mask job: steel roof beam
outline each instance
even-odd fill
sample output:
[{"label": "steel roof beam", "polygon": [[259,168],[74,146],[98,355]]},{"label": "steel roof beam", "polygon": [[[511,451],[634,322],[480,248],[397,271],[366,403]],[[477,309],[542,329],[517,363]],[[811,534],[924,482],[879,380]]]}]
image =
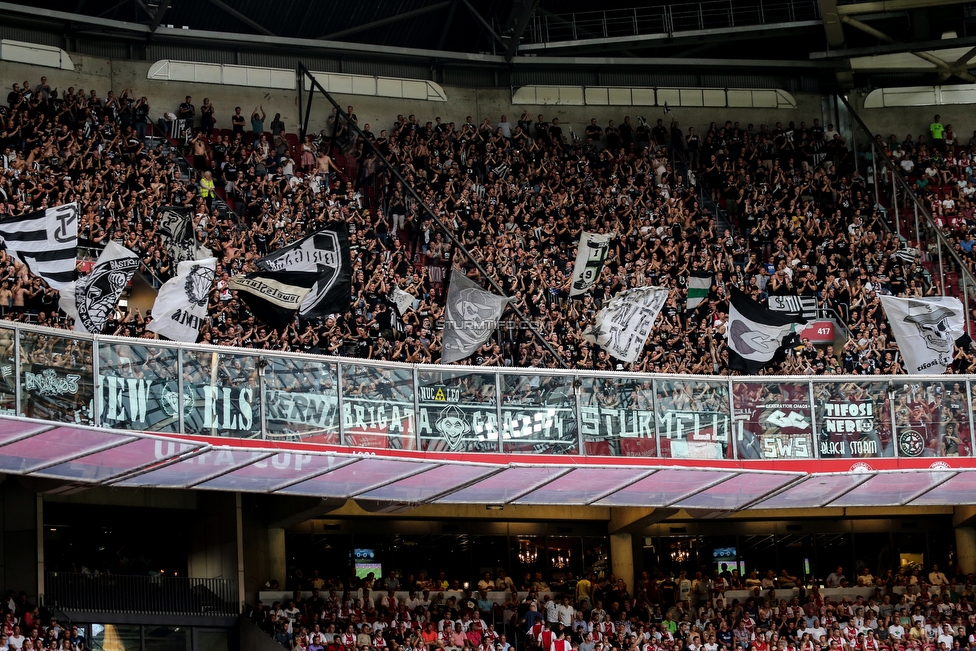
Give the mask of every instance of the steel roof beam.
[{"label": "steel roof beam", "polygon": [[837,5],[838,15],[846,16],[880,12],[889,12],[932,7],[967,4],[968,0],[877,0],[879,1]]},{"label": "steel roof beam", "polygon": [[267,36],[276,37],[274,33],[255,21],[227,4],[221,0],[207,0],[212,4],[253,29]]},{"label": "steel roof beam", "polygon": [[165,14],[168,10],[171,4],[172,0],[161,0],[156,12],[152,19],[152,21],[149,26],[150,32],[155,32],[158,28]]},{"label": "steel roof beam", "polygon": [[461,0],[462,3],[469,12],[489,35],[503,47],[507,46],[506,42],[498,35],[484,17],[470,4],[469,0]]},{"label": "steel roof beam", "polygon": [[451,0],[446,0],[431,5],[380,19],[325,35],[321,36],[316,40],[333,40],[338,39],[365,31],[429,13],[447,7],[451,4]]},{"label": "steel roof beam", "polygon": [[520,43],[521,38],[535,10],[538,0],[516,0],[513,4],[512,13],[502,36],[507,42],[505,57],[506,61],[511,61],[516,54]]}]

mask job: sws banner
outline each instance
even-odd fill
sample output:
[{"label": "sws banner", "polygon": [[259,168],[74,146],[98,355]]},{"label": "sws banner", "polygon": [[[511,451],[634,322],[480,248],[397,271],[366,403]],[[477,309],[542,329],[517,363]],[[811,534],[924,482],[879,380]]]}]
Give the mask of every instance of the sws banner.
[{"label": "sws banner", "polygon": [[810,403],[806,401],[795,402],[773,402],[736,409],[735,422],[736,440],[739,458],[752,459],[811,459],[814,455],[812,436],[812,424]]}]

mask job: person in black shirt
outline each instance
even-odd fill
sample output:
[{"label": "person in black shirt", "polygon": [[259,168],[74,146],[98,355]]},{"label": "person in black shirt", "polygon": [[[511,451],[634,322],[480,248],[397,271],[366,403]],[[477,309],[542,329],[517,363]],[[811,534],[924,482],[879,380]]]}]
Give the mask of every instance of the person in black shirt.
[{"label": "person in black shirt", "polygon": [[146,136],[149,112],[150,112],[150,106],[145,96],[141,96],[135,103],[132,110],[133,114],[133,121],[135,125],[137,135],[140,141],[144,141]]},{"label": "person in black shirt", "polygon": [[196,111],[195,107],[191,102],[191,96],[186,96],[184,103],[180,104],[177,113],[178,120],[179,119],[189,120],[191,128]]},{"label": "person in black shirt", "polygon": [[666,145],[667,143],[669,132],[668,128],[663,125],[663,119],[658,119],[656,124],[651,131],[651,135],[655,143],[660,146]]}]

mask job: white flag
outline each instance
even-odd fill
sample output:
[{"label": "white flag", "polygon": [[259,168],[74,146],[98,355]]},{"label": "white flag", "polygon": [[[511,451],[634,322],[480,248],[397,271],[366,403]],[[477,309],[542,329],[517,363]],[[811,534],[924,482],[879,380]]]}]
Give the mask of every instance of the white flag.
[{"label": "white flag", "polygon": [[153,318],[147,329],[171,340],[193,343],[197,340],[200,327],[207,315],[209,298],[215,276],[216,259],[212,257],[201,260],[187,260],[179,263],[176,276],[167,281],[160,289],[152,309]]},{"label": "white flag", "polygon": [[0,223],[0,237],[9,253],[21,259],[35,275],[40,276],[53,289],[62,290],[74,282],[76,275],[77,234],[80,208],[76,202],[17,216],[4,217]]},{"label": "white flag", "polygon": [[389,298],[394,304],[398,312],[398,316],[400,319],[413,304],[415,300],[414,296],[398,287],[394,287]]},{"label": "white flag", "polygon": [[583,294],[593,287],[598,281],[608,254],[610,241],[615,237],[614,233],[605,234],[589,233],[584,231],[581,235],[576,259],[572,275],[569,296],[575,296]]},{"label": "white flag", "polygon": [[491,337],[507,304],[512,298],[492,294],[479,286],[462,273],[454,271],[451,276],[450,286],[445,308],[444,328],[442,337],[443,347],[441,363],[449,363],[463,359],[472,354]]},{"label": "white flag", "polygon": [[656,318],[667,301],[669,290],[662,287],[648,286],[631,289],[616,295],[597,313],[594,324],[585,330],[583,336],[587,341],[599,345],[614,357],[629,363],[635,362],[639,357],[652,330]]},{"label": "white flag", "polygon": [[119,298],[140,265],[140,259],[136,254],[111,240],[97,260],[90,274],[71,283],[60,291],[59,304],[62,310],[75,321],[74,327],[76,331],[97,334],[101,332],[110,314],[117,306]]},{"label": "white flag", "polygon": [[893,334],[904,361],[904,369],[909,374],[942,374],[952,362],[955,340],[964,335],[964,307],[957,297],[899,298],[884,295],[880,297]]}]

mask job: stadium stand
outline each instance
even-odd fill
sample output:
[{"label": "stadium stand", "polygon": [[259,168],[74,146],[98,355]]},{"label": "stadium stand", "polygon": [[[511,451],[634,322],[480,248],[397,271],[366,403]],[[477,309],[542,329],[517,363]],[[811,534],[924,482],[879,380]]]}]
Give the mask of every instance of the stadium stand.
[{"label": "stadium stand", "polygon": [[[828,124],[746,125],[718,120],[700,131],[604,115],[605,129],[594,118],[580,138],[564,133],[558,122],[522,115],[521,120],[422,122],[414,115],[399,116],[385,129],[363,124],[365,134],[395,165],[567,361],[577,368],[711,374],[727,373],[728,288],[734,285],[762,302],[770,296],[815,297],[818,308],[850,332],[839,354],[804,340],[768,374],[901,374],[898,352],[880,308],[879,295],[920,296],[940,293],[921,263],[924,253],[908,249],[873,202],[844,139]],[[201,342],[410,362],[438,362],[445,281],[455,255],[450,244],[347,125],[356,118],[353,107],[301,143],[278,122],[264,129],[263,108],[255,108],[249,131],[235,121],[233,130],[197,126],[183,139],[141,136],[170,129],[173,123],[148,124],[149,106],[133,92],[52,93],[47,83],[10,90],[0,142],[3,152],[2,215],[15,215],[77,199],[83,205],[80,238],[96,250],[113,240],[140,254],[151,283],[157,287],[175,272],[152,217],[159,205],[193,206],[197,241],[213,250],[220,260]],[[281,333],[266,327],[225,287],[231,275],[252,270],[256,259],[336,219],[349,225],[354,272],[350,310],[321,319],[295,321]],[[583,339],[582,332],[605,302],[622,290],[647,285],[667,286],[672,291],[639,362],[625,365]],[[57,293],[5,257],[0,302],[6,319],[69,327],[57,307]],[[973,183],[959,178],[969,159],[952,156],[916,181],[968,256],[973,240],[958,228],[971,211],[964,199]],[[552,366],[556,361],[526,330],[506,327],[469,359],[473,365]],[[592,295],[570,301],[568,283],[580,230],[615,234],[608,262]],[[110,318],[105,333],[145,338],[148,315],[133,309]],[[707,300],[690,314],[684,311],[688,275],[695,270],[714,273]],[[400,328],[388,297],[396,287],[417,297]],[[904,161],[929,160],[924,145],[896,144],[892,153]],[[199,180],[206,170],[216,179],[218,197],[202,197]],[[971,371],[976,359],[957,350],[955,371]],[[190,97],[171,116],[197,121]]]}]

